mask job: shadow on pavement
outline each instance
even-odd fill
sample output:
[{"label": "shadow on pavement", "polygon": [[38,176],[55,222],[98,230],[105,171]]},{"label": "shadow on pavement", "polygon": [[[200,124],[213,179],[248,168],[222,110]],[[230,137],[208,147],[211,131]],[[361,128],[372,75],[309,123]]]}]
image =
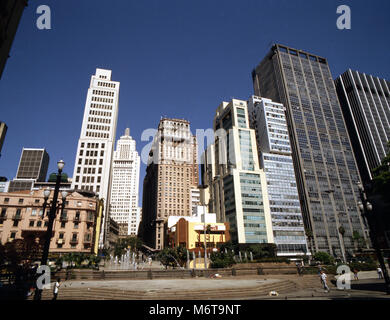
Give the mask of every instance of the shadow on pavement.
[{"label": "shadow on pavement", "polygon": [[384,282],[379,280],[378,281],[372,282],[373,281],[367,282],[365,282],[351,283],[351,289],[354,290],[370,291],[381,292],[385,293],[386,291],[386,287]]}]

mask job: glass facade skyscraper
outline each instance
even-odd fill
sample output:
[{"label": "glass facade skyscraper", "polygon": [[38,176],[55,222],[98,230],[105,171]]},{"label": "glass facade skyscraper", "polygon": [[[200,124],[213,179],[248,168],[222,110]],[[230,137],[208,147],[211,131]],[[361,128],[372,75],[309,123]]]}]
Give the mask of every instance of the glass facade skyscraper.
[{"label": "glass facade skyscraper", "polygon": [[255,128],[259,156],[260,166],[265,172],[267,184],[267,189],[272,221],[273,236],[278,249],[277,254],[280,256],[300,256],[309,254],[304,229],[292,158],[284,107],[282,104],[273,102],[272,100],[254,96],[248,100],[248,109],[251,128]]},{"label": "glass facade skyscraper", "polygon": [[331,73],[326,59],[313,54],[281,45],[275,43],[267,55],[252,72],[255,96],[267,97],[286,106],[286,116],[298,189],[306,232],[312,252],[321,251],[326,251],[340,258],[348,258],[357,246],[353,240],[353,233],[358,232],[364,239],[368,240],[367,230],[358,209],[357,203],[359,196],[357,184],[360,178]]},{"label": "glass facade skyscraper", "polygon": [[204,174],[210,187],[210,196],[212,200],[211,210],[215,210],[218,218],[221,222],[229,222],[232,241],[236,243],[273,243],[271,219],[264,171],[260,169],[257,152],[255,132],[250,128],[246,101],[234,99],[230,102],[224,102],[218,107],[214,121],[215,140],[213,145],[209,147],[204,154],[206,170],[212,170],[212,175]]},{"label": "glass facade skyscraper", "polygon": [[335,83],[341,106],[353,147],[362,179],[367,183],[372,179],[372,171],[380,165],[383,159],[389,151],[387,144],[390,139],[390,82],[386,80],[356,71],[348,70],[336,79]]}]

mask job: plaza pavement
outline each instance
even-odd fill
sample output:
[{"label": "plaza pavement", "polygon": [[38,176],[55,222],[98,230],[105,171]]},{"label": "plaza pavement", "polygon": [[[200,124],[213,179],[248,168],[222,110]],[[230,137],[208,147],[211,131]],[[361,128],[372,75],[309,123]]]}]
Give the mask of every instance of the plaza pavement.
[{"label": "plaza pavement", "polygon": [[[69,280],[62,283],[58,299],[71,299],[78,300],[99,299],[103,300],[118,299],[135,300],[139,299],[168,300],[200,299],[253,300],[329,300],[352,299],[390,299],[385,293],[384,280],[377,280],[377,273],[373,272],[359,272],[359,281],[351,281],[351,290],[338,290],[335,285],[335,278],[330,276],[328,283],[331,292],[323,291],[318,275],[253,275],[217,278],[167,279],[137,280]],[[44,299],[50,299],[52,295],[52,289],[44,290]],[[277,291],[279,296],[269,296],[269,291]]]}]

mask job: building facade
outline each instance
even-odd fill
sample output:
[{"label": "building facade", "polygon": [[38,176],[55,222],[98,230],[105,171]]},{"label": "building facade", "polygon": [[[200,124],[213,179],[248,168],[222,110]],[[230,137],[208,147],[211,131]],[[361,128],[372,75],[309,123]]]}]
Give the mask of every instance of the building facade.
[{"label": "building facade", "polygon": [[0,156],[1,158],[1,153],[5,138],[8,127],[7,126],[4,122],[0,122]]},{"label": "building facade", "polygon": [[96,74],[91,77],[90,86],[88,90],[87,95],[82,124],[75,160],[72,183],[72,188],[96,192],[100,198],[104,199],[103,229],[100,236],[99,246],[104,247],[105,235],[108,230],[108,224],[106,224],[106,219],[109,213],[109,201],[111,178],[111,168],[113,151],[116,132],[118,112],[119,89],[120,83],[111,80],[111,70],[100,69],[96,68]]},{"label": "building facade", "polygon": [[[228,222],[230,226],[230,233],[232,241],[236,243],[273,243],[272,224],[264,170],[260,170],[256,141],[255,131],[249,127],[249,121],[246,101],[234,99],[230,102],[224,102],[218,107],[214,120],[215,141],[213,147],[208,147],[203,157],[205,163],[206,173],[202,175],[207,179],[205,184],[209,186],[211,202],[210,209],[215,211],[219,222]],[[212,174],[206,171],[212,169]]]},{"label": "building facade", "polygon": [[[64,210],[58,209],[56,217],[53,226],[53,235],[50,245],[50,254],[54,254],[74,252],[92,253],[94,243],[96,228],[96,220],[98,204],[97,198],[91,194],[73,191],[69,193],[67,197]],[[43,210],[44,198],[44,189],[33,191],[23,191],[8,193],[0,193],[0,241],[2,244],[19,239],[34,241],[43,245],[48,223],[48,218],[47,214],[50,209]],[[53,195],[53,191],[47,201],[50,202]]]},{"label": "building facade", "polygon": [[141,226],[139,233],[145,243],[150,247],[161,250],[164,246],[164,221],[170,216],[188,216],[192,215],[192,205],[191,190],[197,187],[199,182],[199,178],[197,158],[197,146],[196,137],[191,134],[190,128],[190,124],[187,120],[167,118],[162,118],[160,122],[150,150],[143,188],[142,219]]},{"label": "building facade", "polygon": [[120,236],[126,236],[128,235],[137,236],[140,218],[140,212],[138,204],[139,180],[140,158],[136,149],[136,142],[130,135],[129,129],[127,128],[124,135],[118,140],[116,149],[113,156],[111,189],[110,204],[110,217],[119,224],[121,229]]},{"label": "building facade", "polygon": [[344,259],[353,254],[356,247],[353,240],[353,233],[357,232],[368,242],[368,231],[364,224],[357,205],[359,194],[357,184],[360,178],[355,159],[330,70],[326,59],[313,54],[281,45],[275,43],[267,55],[252,72],[255,95],[268,98],[283,104],[286,108],[286,116],[290,139],[293,160],[301,206],[308,242],[312,252],[324,251]]},{"label": "building facade", "polygon": [[367,183],[373,178],[373,169],[378,167],[383,159],[389,151],[388,143],[390,139],[390,82],[386,80],[349,69],[335,80],[336,87],[339,99],[357,162],[360,174],[364,182]]},{"label": "building facade", "polygon": [[42,182],[46,180],[46,177],[50,158],[48,154],[45,149],[23,148],[17,171],[16,177],[10,182],[9,186],[8,191],[11,192],[26,190],[30,190],[33,186],[34,182]]},{"label": "building facade", "polygon": [[296,182],[285,114],[285,109],[283,105],[261,97],[252,96],[248,102],[248,109],[251,128],[255,129],[257,142],[260,166],[265,172],[267,183],[267,189],[270,207],[274,240],[277,247],[277,256],[299,256],[310,254],[308,250]]},{"label": "building facade", "polygon": [[9,181],[8,180],[6,177],[0,177],[0,192],[8,192]]},{"label": "building facade", "polygon": [[[210,253],[215,249],[216,249],[222,244],[230,241],[229,224],[227,223],[221,223],[216,221],[216,215],[212,213],[202,213],[204,214],[188,217],[172,216],[168,218],[166,225],[166,241],[169,247],[177,247],[181,246],[185,248],[190,252],[195,252],[197,255],[199,252],[204,253],[204,245],[206,241],[207,252]],[[204,219],[206,219],[206,223],[204,223]]]},{"label": "building facade", "polygon": [[2,0],[0,3],[0,43],[0,77],[1,79],[6,62],[9,57],[9,53],[17,30],[22,14],[24,10],[28,3],[28,0]]}]

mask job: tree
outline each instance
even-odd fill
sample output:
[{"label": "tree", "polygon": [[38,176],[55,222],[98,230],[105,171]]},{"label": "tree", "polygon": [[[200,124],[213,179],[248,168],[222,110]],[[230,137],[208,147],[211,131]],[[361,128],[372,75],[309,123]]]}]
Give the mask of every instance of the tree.
[{"label": "tree", "polygon": [[[180,246],[175,248],[167,247],[165,248],[157,254],[157,259],[166,267],[170,266],[174,267],[178,266],[182,267],[186,264],[187,260],[187,249],[184,247]],[[192,260],[191,255],[189,255],[189,259]]]},{"label": "tree", "polygon": [[354,230],[353,233],[352,237],[355,244],[355,247],[357,247],[357,250],[360,251],[361,251],[362,247],[364,247],[365,243],[365,239],[362,237],[358,231]]},{"label": "tree", "polygon": [[321,263],[329,265],[334,263],[334,259],[331,255],[326,252],[323,252],[319,251],[313,256],[314,260],[321,262]]},{"label": "tree", "polygon": [[211,268],[226,268],[230,267],[236,263],[234,259],[234,255],[231,250],[228,250],[226,254],[224,251],[217,252],[213,252],[210,256],[211,263],[210,264]]},{"label": "tree", "polygon": [[133,252],[137,252],[142,246],[142,240],[137,237],[131,236],[126,238],[118,239],[119,240],[115,243],[114,250],[114,256],[118,256],[119,257],[126,253],[126,250],[129,249]]},{"label": "tree", "polygon": [[390,141],[388,141],[387,146],[387,154],[383,160],[382,159],[381,165],[373,170],[373,193],[377,194],[381,194],[384,198],[385,200],[389,200],[390,194]]}]

